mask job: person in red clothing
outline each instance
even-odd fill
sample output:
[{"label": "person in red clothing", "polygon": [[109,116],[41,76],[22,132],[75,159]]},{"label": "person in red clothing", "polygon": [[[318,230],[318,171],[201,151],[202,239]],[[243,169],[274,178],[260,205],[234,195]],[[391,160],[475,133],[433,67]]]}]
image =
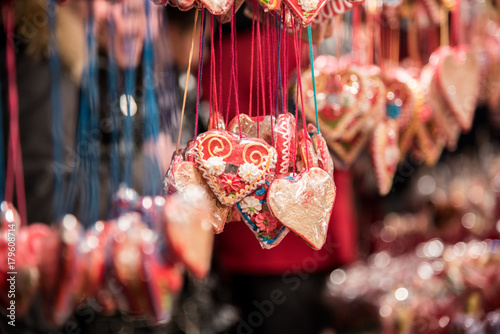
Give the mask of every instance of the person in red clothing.
[{"label": "person in red clothing", "polygon": [[[227,333],[296,333],[301,334],[330,333],[327,328],[331,328],[321,301],[321,293],[329,273],[337,267],[351,262],[355,257],[355,241],[356,237],[351,178],[349,172],[336,170],[333,175],[337,188],[337,195],[329,226],[325,246],[320,250],[314,250],[291,232],[279,245],[269,250],[262,249],[254,235],[244,223],[240,222],[227,223],[223,233],[215,236],[214,266],[231,292],[231,302],[239,308],[240,312],[239,322]],[[255,89],[257,80],[255,66],[252,78],[250,70],[252,33],[248,28],[252,25],[247,18],[237,13],[236,19],[237,29],[236,45],[237,51],[238,95],[238,104],[241,113],[248,113],[250,101],[250,84],[253,79],[252,106],[258,105]],[[226,111],[232,66],[224,66],[222,70],[222,112]],[[224,36],[222,43],[222,64],[231,64],[231,39],[229,33]],[[206,59],[202,77],[202,86],[205,93],[210,91],[210,61]],[[288,62],[289,66],[286,70],[291,73],[295,64],[293,49],[293,41],[289,35]],[[229,107],[229,120],[236,115],[236,102],[233,94]],[[266,105],[269,105],[269,98],[276,98],[269,93],[265,95]],[[217,51],[215,63],[219,63],[219,55]],[[228,30],[230,25],[226,24],[223,28]],[[215,50],[219,51],[219,46],[215,45]],[[269,84],[265,80],[265,88]]]}]

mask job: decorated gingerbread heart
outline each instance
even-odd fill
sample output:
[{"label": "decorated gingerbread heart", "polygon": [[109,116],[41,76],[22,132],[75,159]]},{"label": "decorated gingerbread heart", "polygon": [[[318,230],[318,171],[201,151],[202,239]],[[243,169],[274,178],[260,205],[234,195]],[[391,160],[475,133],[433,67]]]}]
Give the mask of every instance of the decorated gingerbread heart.
[{"label": "decorated gingerbread heart", "polygon": [[196,167],[195,162],[183,161],[180,156],[176,156],[173,160],[165,181],[165,189],[167,193],[183,192],[188,187],[192,185],[200,186],[201,193],[208,203],[208,208],[211,213],[208,218],[212,226],[214,233],[220,233],[223,231],[229,212],[229,207],[221,204],[205,181]]},{"label": "decorated gingerbread heart", "polygon": [[296,164],[297,172],[301,172],[311,167],[318,167],[319,157],[313,146],[313,144],[309,135],[305,129],[300,130],[297,136],[297,151]]},{"label": "decorated gingerbread heart", "polygon": [[270,115],[264,116],[254,117],[250,117],[244,114],[240,114],[242,115],[237,116],[229,123],[228,127],[228,131],[238,135],[240,134],[240,126],[241,128],[241,134],[246,137],[255,138],[260,138],[264,140],[269,144],[273,144],[273,133],[275,121],[275,117]]},{"label": "decorated gingerbread heart", "polygon": [[323,245],[325,241],[330,217],[336,195],[336,188],[333,179],[328,173],[317,167],[313,167],[303,172],[295,177],[291,175],[278,178],[272,182],[267,195],[267,201],[273,215],[277,218],[287,227],[295,233],[314,249],[320,249]]},{"label": "decorated gingerbread heart", "polygon": [[197,167],[205,180],[221,203],[225,205],[233,205],[255,190],[264,183],[266,178],[273,175],[277,157],[276,149],[261,139],[253,138],[242,138],[230,132],[211,130],[199,135],[195,143],[195,157]]},{"label": "decorated gingerbread heart", "polygon": [[448,149],[453,150],[455,149],[461,130],[460,126],[451,113],[438,87],[436,73],[436,69],[438,58],[433,55],[430,59],[430,62],[422,69],[420,77],[420,85],[422,88],[425,98],[425,103],[432,109],[432,121],[435,128],[434,134],[438,137],[439,140],[443,140]]},{"label": "decorated gingerbread heart", "polygon": [[394,175],[396,171],[397,165],[400,159],[400,153],[398,145],[398,125],[394,119],[388,119],[379,123],[376,127],[372,136],[371,150],[371,154],[376,176],[378,188],[381,195],[385,195],[391,190]]},{"label": "decorated gingerbread heart", "polygon": [[183,191],[167,196],[165,208],[165,212],[167,220],[165,228],[166,238],[170,247],[177,256],[194,275],[199,278],[204,278],[208,273],[210,266],[213,238],[212,226],[210,220],[210,215],[208,199],[204,196],[202,187],[195,185],[188,185]]},{"label": "decorated gingerbread heart", "polygon": [[[367,84],[364,75],[356,68],[350,67],[331,74],[324,71],[319,70],[315,77],[317,94],[316,95],[317,106],[319,119],[318,119],[320,130],[324,135],[328,142],[335,140],[342,137],[347,127],[360,112],[362,110],[368,111],[368,105],[366,102]],[[309,121],[315,121],[316,119],[314,95],[312,83],[311,70],[304,72],[304,80],[305,102],[304,107],[306,116]]]},{"label": "decorated gingerbread heart", "polygon": [[329,149],[325,139],[317,130],[315,126],[311,124],[308,124],[308,132],[311,137],[311,141],[313,146],[313,148],[317,155],[318,159],[318,167],[322,169],[328,173],[328,174],[333,176],[334,166],[332,158],[329,152]]},{"label": "decorated gingerbread heart", "polygon": [[283,0],[294,16],[298,19],[301,24],[306,26],[312,23],[314,19],[323,8],[328,0]]},{"label": "decorated gingerbread heart", "polygon": [[463,130],[467,132],[471,128],[480,88],[480,66],[473,52],[463,46],[454,48],[444,47],[443,52],[436,52],[440,57],[437,67],[437,82],[442,94],[454,117]]},{"label": "decorated gingerbread heart", "polygon": [[227,13],[233,4],[235,0],[200,0],[200,1],[208,10],[211,14],[216,15],[223,15]]},{"label": "decorated gingerbread heart", "polygon": [[263,249],[271,249],[279,244],[289,231],[270,211],[267,202],[267,195],[270,182],[266,180],[267,181],[254,192],[238,203],[236,206],[244,221],[254,234],[259,241],[259,243]]}]

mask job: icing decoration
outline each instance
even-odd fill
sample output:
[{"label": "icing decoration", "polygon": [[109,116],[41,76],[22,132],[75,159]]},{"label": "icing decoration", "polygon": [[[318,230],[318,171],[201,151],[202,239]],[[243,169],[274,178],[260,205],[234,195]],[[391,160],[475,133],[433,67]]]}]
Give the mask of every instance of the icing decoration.
[{"label": "icing decoration", "polygon": [[296,121],[294,116],[290,113],[286,113],[278,116],[274,132],[275,140],[274,140],[277,153],[276,174],[277,175],[285,174],[289,172],[289,168],[293,165],[293,154],[291,150],[295,142],[295,133]]},{"label": "icing decoration", "polygon": [[259,2],[265,9],[266,10],[270,10],[275,11],[280,9],[281,1],[282,0],[259,0]]},{"label": "icing decoration", "polygon": [[391,190],[394,175],[400,158],[400,152],[398,146],[398,126],[395,120],[389,119],[381,122],[376,126],[372,137],[371,154],[375,170],[378,188],[381,195],[385,195]]},{"label": "icing decoration", "polygon": [[[195,157],[197,167],[207,183],[222,204],[227,205],[231,205],[236,203],[255,190],[259,186],[265,182],[265,178],[273,174],[277,158],[277,154],[275,149],[261,139],[253,138],[241,138],[229,132],[210,130],[198,136],[195,143]],[[252,163],[259,169],[260,174],[255,177],[253,182],[246,182],[238,175],[240,166],[246,163]],[[216,176],[210,174],[208,169],[207,162],[211,157],[221,157],[226,164],[226,168],[223,174]]]},{"label": "icing decoration", "polygon": [[269,210],[267,203],[267,196],[269,185],[269,181],[267,181],[262,185],[258,189],[236,205],[237,208],[243,220],[259,241],[259,243],[263,249],[271,249],[279,244],[289,231]]},{"label": "icing decoration", "polygon": [[317,167],[313,167],[301,173],[295,177],[291,176],[277,178],[271,184],[268,192],[267,199],[268,206],[275,217],[301,238],[314,249],[320,249],[323,245],[326,239],[326,234],[332,209],[336,195],[336,188],[333,179],[328,173]]},{"label": "icing decoration", "polygon": [[317,133],[317,129],[313,124],[308,124],[308,132],[313,134],[311,137],[312,144],[314,149],[314,151],[317,155],[318,159],[318,167],[322,169],[330,175],[333,176],[334,166],[333,161],[331,156],[326,142],[324,138],[321,133]]},{"label": "icing decoration", "polygon": [[167,239],[171,248],[193,274],[198,278],[203,278],[207,275],[210,268],[211,254],[213,241],[212,224],[210,219],[211,213],[208,208],[210,203],[205,196],[203,187],[195,185],[188,185],[183,191],[171,195],[167,197],[165,207],[165,213],[167,218],[167,222],[165,230]]},{"label": "icing decoration", "polygon": [[446,48],[444,53],[438,53],[442,57],[437,67],[437,82],[442,94],[454,117],[464,131],[470,130],[472,123],[478,97],[480,85],[480,66],[474,54],[465,47]]}]

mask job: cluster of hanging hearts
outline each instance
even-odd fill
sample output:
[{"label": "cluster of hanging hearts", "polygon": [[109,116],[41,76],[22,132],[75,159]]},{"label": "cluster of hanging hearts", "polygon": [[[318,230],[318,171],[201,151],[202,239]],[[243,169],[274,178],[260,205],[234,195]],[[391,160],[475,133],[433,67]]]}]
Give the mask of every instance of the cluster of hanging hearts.
[{"label": "cluster of hanging hearts", "polygon": [[[199,190],[194,186],[188,188],[181,194],[164,197],[140,197],[131,189],[121,189],[113,206],[115,219],[97,222],[85,232],[74,216],[66,215],[56,227],[38,223],[23,227],[14,205],[5,202],[1,203],[0,230],[0,306],[5,309],[15,300],[16,317],[21,318],[29,309],[35,297],[39,295],[45,319],[51,326],[62,326],[77,308],[84,306],[92,298],[95,310],[103,314],[114,314],[117,310],[133,316],[148,319],[153,323],[163,323],[169,320],[175,295],[182,288],[184,268],[197,278],[204,278],[209,271],[213,238],[213,233],[207,224],[209,215],[208,204],[200,194]],[[7,279],[15,271],[15,298],[7,298],[10,285]],[[15,251],[13,268],[8,263],[9,249],[14,243]]]},{"label": "cluster of hanging hearts", "polygon": [[[326,29],[334,15],[339,15],[350,9],[362,3],[365,0],[257,0],[247,2],[250,6],[259,4],[265,11],[284,18],[286,22],[292,21],[292,16],[296,17],[299,23],[306,26],[314,22],[315,26],[322,27],[318,31],[322,29]],[[243,0],[155,0],[150,0],[157,5],[170,5],[178,8],[182,10],[188,10],[194,8],[206,8],[212,15],[217,15],[222,22],[227,22],[230,17],[228,14],[233,5],[236,11],[240,8],[245,1]]]},{"label": "cluster of hanging hearts", "polygon": [[296,135],[296,119],[291,113],[284,113],[277,117],[269,116],[250,117],[242,114],[230,121],[226,132],[223,122],[218,122],[218,127],[198,135],[181,154],[175,155],[166,179],[166,188],[168,193],[183,192],[185,188],[194,185],[203,189],[203,197],[210,201],[211,221],[214,233],[219,233],[223,230],[225,222],[234,221],[240,216],[257,238],[262,248],[269,249],[276,246],[291,230],[314,249],[320,249],[325,242],[328,225],[336,194],[336,189],[333,179],[333,162],[324,139],[314,126],[310,124]]},{"label": "cluster of hanging hearts", "polygon": [[[374,65],[366,66],[345,65],[332,56],[319,56],[315,61],[315,75],[317,104],[319,119],[319,127],[334,155],[334,160],[345,167],[353,163],[364,148],[369,145],[380,194],[384,195],[390,191],[397,166],[410,152],[429,165],[436,164],[444,148],[453,150],[462,131],[467,132],[471,128],[479,96],[484,100],[498,96],[500,73],[497,68],[500,61],[500,44],[498,40],[489,47],[494,48],[497,52],[487,52],[482,48],[473,48],[463,45],[454,47],[446,46],[440,47],[431,54],[428,64],[421,69],[397,67],[382,70]],[[314,93],[312,83],[312,72],[309,70],[304,73],[304,111],[308,119],[315,120]]]}]

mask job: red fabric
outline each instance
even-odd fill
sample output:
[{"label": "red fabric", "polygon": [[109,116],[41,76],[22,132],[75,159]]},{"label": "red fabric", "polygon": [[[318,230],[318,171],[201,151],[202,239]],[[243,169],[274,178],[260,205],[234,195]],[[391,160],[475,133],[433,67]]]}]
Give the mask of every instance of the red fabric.
[{"label": "red fabric", "polygon": [[[307,245],[298,237],[290,232],[278,246],[270,250],[263,250],[251,230],[242,222],[232,222],[227,224],[223,232],[215,237],[215,247],[214,256],[221,270],[227,273],[278,275],[288,271],[317,272],[330,270],[336,266],[351,262],[356,256],[355,248],[356,233],[351,178],[347,171],[335,171],[334,177],[337,188],[337,195],[331,218],[325,245],[321,250],[315,251]],[[248,114],[250,85],[251,31],[237,34],[238,62],[238,91],[240,113]],[[221,112],[226,115],[231,69],[231,38],[224,38],[222,47],[223,53],[222,61],[225,65],[222,70],[222,95]],[[208,58],[205,62],[202,85],[204,92],[210,92],[210,62]],[[292,71],[295,64],[293,49],[293,40],[289,39],[288,44],[288,74]],[[254,109],[253,114],[256,115],[256,106],[257,100],[256,87],[258,68],[254,65],[253,77],[254,83],[252,105]],[[233,94],[229,111],[229,121],[236,115],[236,104]],[[269,106],[269,98],[275,98],[269,92],[265,92],[266,106]],[[217,53],[215,63],[219,64],[219,57]],[[264,80],[270,76],[265,71]],[[263,107],[261,103],[260,108],[262,114]]]}]

